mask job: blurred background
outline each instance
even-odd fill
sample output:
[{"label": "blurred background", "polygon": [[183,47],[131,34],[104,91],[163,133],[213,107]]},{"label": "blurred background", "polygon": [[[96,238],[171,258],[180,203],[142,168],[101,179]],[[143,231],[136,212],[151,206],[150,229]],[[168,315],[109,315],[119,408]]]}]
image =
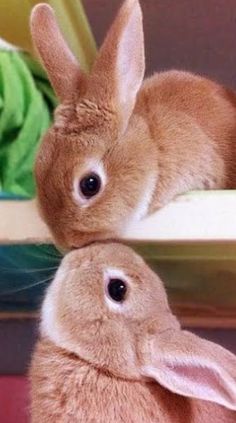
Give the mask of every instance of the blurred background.
[{"label": "blurred background", "polygon": [[[206,75],[232,87],[236,87],[235,67],[236,63],[236,51],[235,47],[236,31],[236,0],[140,0],[144,17],[144,27],[146,50],[147,75],[155,71],[172,68],[185,69]],[[36,0],[0,0],[0,36],[26,48],[31,48],[28,27],[28,17],[31,7],[39,1]],[[92,29],[97,45],[100,46],[105,34],[115,15],[122,0],[83,0],[83,5]],[[76,0],[48,0],[54,8],[62,24],[68,17],[63,16],[65,10],[70,14],[71,26],[76,25],[79,32],[84,18],[80,16],[83,11]],[[71,42],[71,28],[67,27],[65,33],[74,50],[78,52],[78,43]]]},{"label": "blurred background", "polygon": [[[236,1],[234,0],[141,0],[144,18],[144,28],[146,52],[147,75],[157,71],[172,68],[183,69],[206,75],[230,87],[236,88]],[[98,45],[102,42],[104,35],[116,12],[121,2],[120,0],[84,0],[84,5]]]}]

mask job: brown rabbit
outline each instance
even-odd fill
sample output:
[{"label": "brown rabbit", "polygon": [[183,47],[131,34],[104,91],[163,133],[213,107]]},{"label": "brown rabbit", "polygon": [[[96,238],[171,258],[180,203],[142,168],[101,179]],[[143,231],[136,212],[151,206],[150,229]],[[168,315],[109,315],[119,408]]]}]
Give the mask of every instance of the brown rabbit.
[{"label": "brown rabbit", "polygon": [[142,14],[138,0],[125,0],[98,54],[90,75],[85,75],[65,43],[57,25],[52,9],[44,3],[35,7],[31,20],[32,37],[53,86],[61,102],[56,111],[54,124],[45,137],[38,153],[35,170],[39,204],[43,218],[49,226],[57,243],[66,247],[80,246],[94,240],[113,237],[124,233],[131,222],[139,219],[163,206],[176,196],[189,190],[236,188],[236,98],[233,92],[205,78],[181,71],[173,71],[156,74],[143,82],[145,65]]},{"label": "brown rabbit", "polygon": [[186,331],[181,330],[179,323],[170,310],[163,284],[155,273],[151,271],[141,258],[129,248],[118,243],[96,243],[82,249],[71,252],[63,260],[54,280],[48,290],[42,307],[41,338],[36,346],[31,369],[32,395],[32,423],[193,423],[236,423],[236,357],[218,345],[200,338]]}]

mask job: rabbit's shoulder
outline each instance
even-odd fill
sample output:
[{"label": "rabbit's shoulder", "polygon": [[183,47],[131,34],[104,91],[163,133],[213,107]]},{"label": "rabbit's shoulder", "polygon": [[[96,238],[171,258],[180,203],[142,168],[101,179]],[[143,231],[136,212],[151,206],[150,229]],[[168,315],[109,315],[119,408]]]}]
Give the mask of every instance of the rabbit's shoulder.
[{"label": "rabbit's shoulder", "polygon": [[192,399],[192,418],[191,422],[196,423],[234,423],[236,420],[236,412],[214,403],[207,401],[200,400],[196,400]]},{"label": "rabbit's shoulder", "polygon": [[213,115],[217,112],[223,116],[226,110],[236,115],[236,96],[234,92],[207,78],[199,75],[184,71],[171,70],[164,72],[156,73],[152,76],[144,80],[143,84],[139,93],[136,106],[136,110],[142,108],[147,111],[153,110],[157,107],[167,107],[173,111],[182,111],[188,114],[194,114],[195,118],[207,111],[207,115]]}]

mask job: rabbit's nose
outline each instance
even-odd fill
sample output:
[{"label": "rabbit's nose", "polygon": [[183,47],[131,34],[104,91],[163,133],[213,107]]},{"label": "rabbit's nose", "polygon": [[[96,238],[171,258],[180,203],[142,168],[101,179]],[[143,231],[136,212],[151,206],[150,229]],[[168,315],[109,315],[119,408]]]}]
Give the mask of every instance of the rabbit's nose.
[{"label": "rabbit's nose", "polygon": [[99,231],[89,232],[81,231],[75,229],[69,230],[65,230],[52,233],[53,239],[55,244],[62,254],[66,254],[69,250],[81,248],[90,244],[94,242],[100,241],[111,240],[115,238],[114,234],[108,231]]}]

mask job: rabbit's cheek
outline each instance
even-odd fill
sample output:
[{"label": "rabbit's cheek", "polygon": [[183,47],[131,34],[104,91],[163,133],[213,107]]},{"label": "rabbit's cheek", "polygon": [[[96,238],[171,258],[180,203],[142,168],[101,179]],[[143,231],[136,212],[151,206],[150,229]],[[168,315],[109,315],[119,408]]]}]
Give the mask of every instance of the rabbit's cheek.
[{"label": "rabbit's cheek", "polygon": [[156,175],[149,175],[145,184],[145,187],[144,192],[141,193],[139,201],[137,203],[136,207],[127,220],[126,225],[127,230],[133,224],[134,224],[144,218],[148,214],[149,210],[153,197],[156,185],[157,177]]}]

